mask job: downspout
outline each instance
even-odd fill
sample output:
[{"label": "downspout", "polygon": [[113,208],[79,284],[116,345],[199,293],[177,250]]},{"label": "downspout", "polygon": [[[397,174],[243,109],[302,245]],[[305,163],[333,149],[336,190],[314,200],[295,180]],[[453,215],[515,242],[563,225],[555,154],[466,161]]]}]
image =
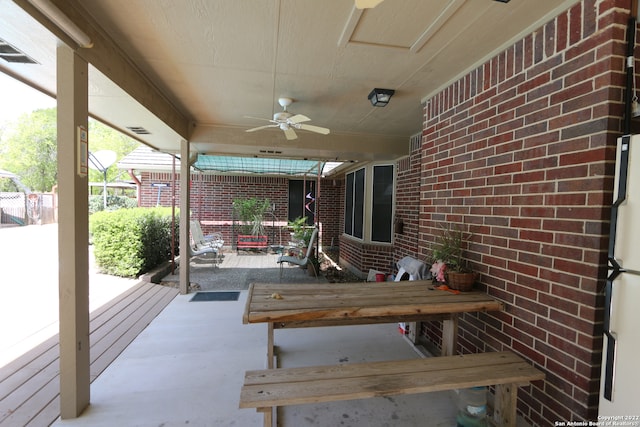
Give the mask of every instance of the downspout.
[{"label": "downspout", "polygon": [[127,172],[136,185],[137,190],[137,199],[138,207],[141,207],[141,187],[142,183],[141,182],[135,175],[133,169],[129,169]]}]

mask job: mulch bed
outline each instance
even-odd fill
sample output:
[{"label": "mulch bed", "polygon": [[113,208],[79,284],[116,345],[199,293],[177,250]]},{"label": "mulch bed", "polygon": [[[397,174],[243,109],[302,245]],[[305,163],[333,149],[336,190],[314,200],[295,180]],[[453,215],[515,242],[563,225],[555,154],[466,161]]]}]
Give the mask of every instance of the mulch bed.
[{"label": "mulch bed", "polygon": [[336,267],[339,258],[339,254],[337,250],[324,250],[320,254],[319,258],[320,266],[320,273],[325,276],[330,283],[361,282],[364,280],[362,279],[347,269],[346,268]]}]

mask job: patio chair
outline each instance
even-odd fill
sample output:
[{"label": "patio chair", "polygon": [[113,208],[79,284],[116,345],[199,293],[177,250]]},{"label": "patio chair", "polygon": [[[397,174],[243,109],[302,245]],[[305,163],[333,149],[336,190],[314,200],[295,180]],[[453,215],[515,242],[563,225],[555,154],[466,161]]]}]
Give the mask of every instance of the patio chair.
[{"label": "patio chair", "polygon": [[224,243],[224,240],[221,233],[214,233],[210,235],[204,236],[199,221],[193,220],[190,221],[191,243],[189,250],[190,256],[196,256],[210,253],[214,254],[215,258],[214,264],[218,263],[220,257],[219,253]]},{"label": "patio chair", "polygon": [[198,250],[203,249],[210,247],[215,248],[220,248],[224,245],[224,240],[221,233],[213,233],[209,235],[205,236],[201,228],[199,221],[193,219],[190,223],[191,238],[194,249]]},{"label": "patio chair", "polygon": [[297,257],[299,256],[281,255],[277,260],[277,262],[280,266],[280,279],[282,278],[283,270],[283,265],[285,262],[296,265],[301,266],[306,266],[308,263],[314,270],[316,277],[319,272],[315,271],[315,267],[313,263],[309,263],[310,258],[313,250],[313,245],[318,233],[318,229],[316,226],[313,231],[308,245],[306,254],[303,258]]}]

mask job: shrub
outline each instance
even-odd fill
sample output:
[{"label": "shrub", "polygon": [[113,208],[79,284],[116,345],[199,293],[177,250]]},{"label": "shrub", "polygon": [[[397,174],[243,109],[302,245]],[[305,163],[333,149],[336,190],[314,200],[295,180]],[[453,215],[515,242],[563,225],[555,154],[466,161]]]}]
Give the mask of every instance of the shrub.
[{"label": "shrub", "polygon": [[263,200],[254,197],[246,199],[233,199],[233,211],[234,215],[240,222],[240,234],[264,235],[265,231],[262,223],[265,215],[271,208],[271,203],[268,198]]},{"label": "shrub", "polygon": [[[112,195],[107,195],[107,210],[114,210],[122,208],[133,208],[137,207],[137,199],[124,196]],[[93,195],[89,197],[89,212],[92,214],[104,210],[104,199],[103,195]]]},{"label": "shrub", "polygon": [[[171,252],[171,208],[134,208],[98,212],[90,216],[90,231],[94,247],[94,255],[97,264],[102,271],[108,274],[125,277],[136,277],[147,272],[170,258]],[[175,247],[178,248],[178,227],[179,221],[176,216],[175,229]]]}]

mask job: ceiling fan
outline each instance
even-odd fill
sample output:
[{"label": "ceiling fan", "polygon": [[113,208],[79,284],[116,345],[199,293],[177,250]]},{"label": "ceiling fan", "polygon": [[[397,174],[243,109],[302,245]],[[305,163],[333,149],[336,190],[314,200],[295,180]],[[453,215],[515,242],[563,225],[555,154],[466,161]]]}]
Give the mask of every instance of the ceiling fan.
[{"label": "ceiling fan", "polygon": [[380,3],[384,0],[355,0],[355,4],[358,9],[374,8]]},{"label": "ceiling fan", "polygon": [[291,140],[298,139],[294,129],[305,130],[325,135],[329,134],[330,130],[322,127],[305,124],[302,123],[312,120],[311,119],[301,114],[294,115],[287,111],[287,107],[294,101],[289,98],[279,98],[278,102],[283,107],[283,111],[275,113],[272,119],[267,119],[252,117],[248,117],[251,118],[268,121],[274,124],[262,126],[246,130],[246,132],[252,132],[272,127],[279,128],[283,131],[287,140]]}]

